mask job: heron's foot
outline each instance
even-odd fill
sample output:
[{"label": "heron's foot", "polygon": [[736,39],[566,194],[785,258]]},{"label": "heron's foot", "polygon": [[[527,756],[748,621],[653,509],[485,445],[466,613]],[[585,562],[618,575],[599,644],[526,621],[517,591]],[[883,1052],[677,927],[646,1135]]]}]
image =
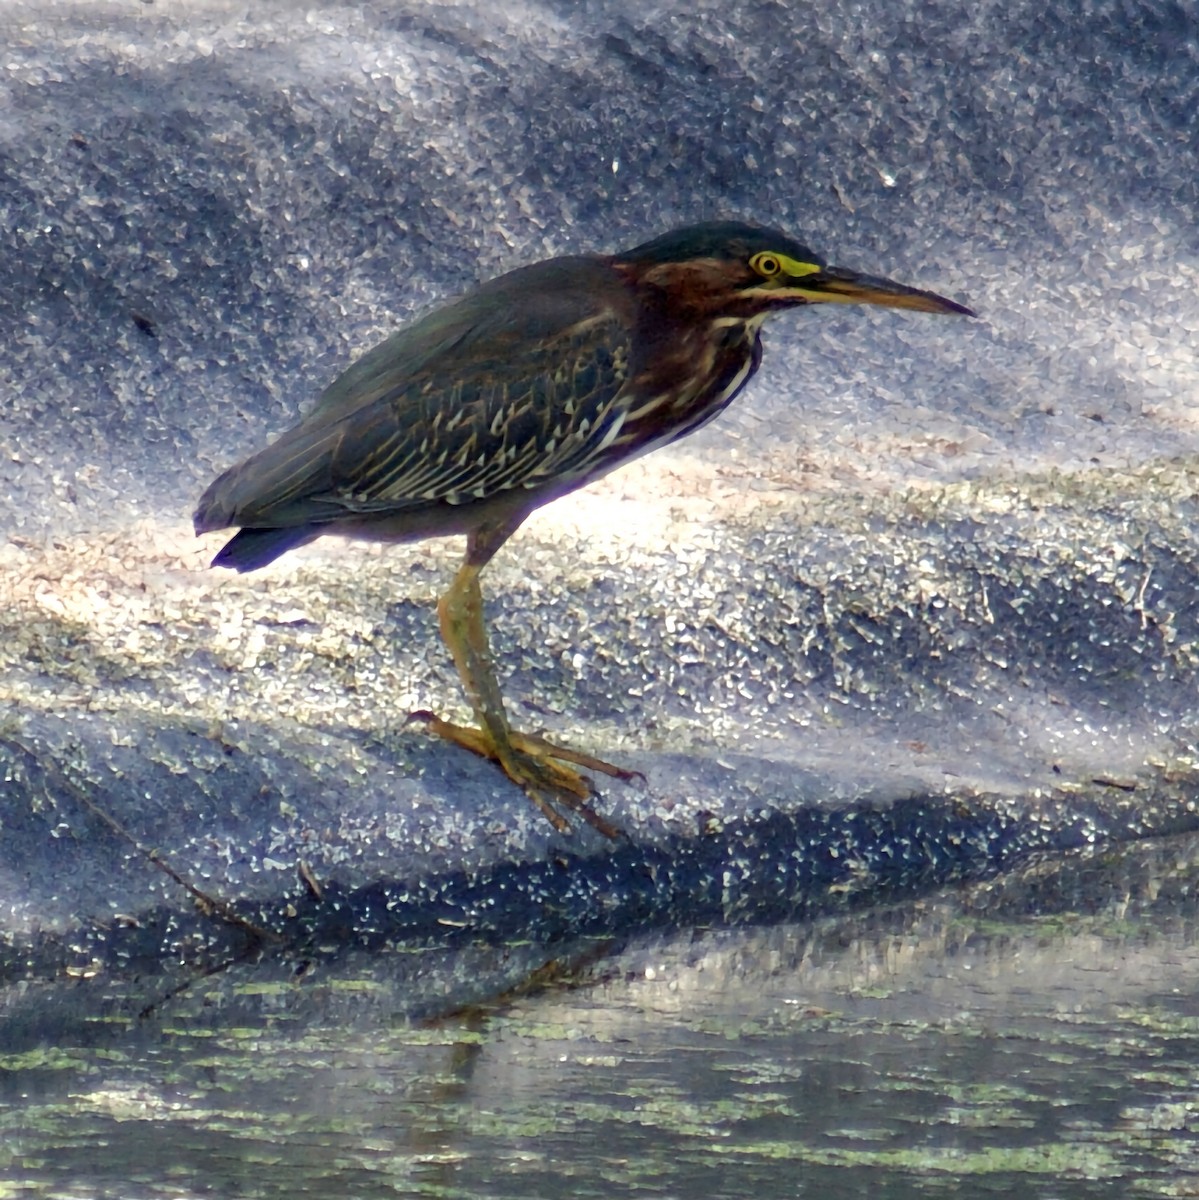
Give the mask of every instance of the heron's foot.
[{"label": "heron's foot", "polygon": [[505,744],[500,743],[486,729],[449,723],[427,710],[410,713],[408,723],[420,723],[429,732],[496,763],[512,781],[522,788],[534,804],[559,832],[568,833],[571,827],[566,814],[576,814],[605,836],[615,839],[621,836],[621,830],[594,811],[589,802],[598,794],[590,778],[564,764],[569,763],[625,781],[645,777],[639,772],[626,770],[584,753],[557,745],[539,736],[510,731]]}]

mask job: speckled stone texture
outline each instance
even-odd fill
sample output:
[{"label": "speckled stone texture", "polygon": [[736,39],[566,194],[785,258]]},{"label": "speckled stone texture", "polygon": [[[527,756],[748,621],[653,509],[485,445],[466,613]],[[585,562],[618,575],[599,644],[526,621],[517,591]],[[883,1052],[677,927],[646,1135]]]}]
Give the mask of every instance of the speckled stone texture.
[{"label": "speckled stone texture", "polygon": [[[541,926],[550,933],[787,910],[830,896],[870,896],[998,869],[1032,852],[1189,827],[1196,821],[1197,481],[1199,37],[1190,7],[1161,0],[943,3],[364,3],[86,2],[0,2],[0,552],[0,919],[14,963],[103,960],[213,938],[182,886],[146,859],[149,852],[248,920],[305,938]],[[613,848],[587,830],[564,842],[492,768],[404,726],[413,708],[465,715],[432,608],[460,550],[452,541],[386,551],[327,540],[245,578],[206,569],[220,539],[190,537],[189,511],[211,476],[288,424],[354,354],[412,315],[501,270],[558,252],[622,248],[678,223],[720,214],[784,226],[835,261],[955,296],[981,313],[978,322],[839,307],[785,315],[767,327],[764,370],[719,423],[536,515],[486,572],[493,638],[514,718],[645,772],[645,785],[604,784],[600,804],[631,836]]]}]

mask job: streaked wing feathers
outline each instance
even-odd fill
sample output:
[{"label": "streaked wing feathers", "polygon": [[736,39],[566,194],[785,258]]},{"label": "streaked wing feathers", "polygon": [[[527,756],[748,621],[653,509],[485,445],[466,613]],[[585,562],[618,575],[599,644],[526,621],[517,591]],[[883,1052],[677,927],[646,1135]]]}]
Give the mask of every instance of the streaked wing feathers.
[{"label": "streaked wing feathers", "polygon": [[595,452],[618,435],[625,407],[616,403],[628,375],[629,322],[618,303],[606,303],[604,289],[613,287],[607,273],[580,287],[578,271],[603,271],[595,260],[567,260],[574,272],[555,274],[562,261],[540,264],[517,303],[501,304],[489,286],[403,330],[364,356],[327,389],[306,419],[258,454],[220,477],[201,501],[196,517],[197,529],[291,525],[335,520],[351,513],[394,512],[436,502],[460,503],[583,473]]},{"label": "streaked wing feathers", "polygon": [[[334,428],[341,437],[332,455],[337,502],[352,511],[384,510],[417,502],[477,500],[514,487],[534,486],[589,457],[589,448],[599,444],[619,417],[613,402],[623,386],[627,369],[626,334],[613,320],[594,322],[534,355],[525,355],[517,371],[515,363],[485,364],[471,372],[459,371],[456,378],[412,387],[378,407]],[[496,376],[510,372],[511,383]]]}]

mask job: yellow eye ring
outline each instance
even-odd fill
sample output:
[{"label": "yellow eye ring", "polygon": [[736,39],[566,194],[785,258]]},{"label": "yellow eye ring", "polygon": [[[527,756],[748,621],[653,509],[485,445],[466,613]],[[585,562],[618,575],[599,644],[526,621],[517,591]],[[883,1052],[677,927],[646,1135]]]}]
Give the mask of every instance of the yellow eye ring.
[{"label": "yellow eye ring", "polygon": [[772,277],[780,273],[782,266],[780,259],[776,255],[766,252],[762,252],[753,256],[750,261],[750,266],[760,275],[767,278]]}]

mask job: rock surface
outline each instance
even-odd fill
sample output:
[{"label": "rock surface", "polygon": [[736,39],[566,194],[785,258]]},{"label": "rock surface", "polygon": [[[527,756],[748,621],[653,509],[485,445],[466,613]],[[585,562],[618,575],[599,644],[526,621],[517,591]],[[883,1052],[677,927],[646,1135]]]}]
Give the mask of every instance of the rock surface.
[{"label": "rock surface", "polygon": [[[801,905],[831,889],[864,894],[994,870],[1031,852],[1196,825],[1196,348],[1199,332],[1195,19],[1177,4],[1091,4],[1084,19],[1030,3],[820,5],[801,26],[787,5],[482,4],[138,4],[17,1],[0,8],[0,483],[9,502],[0,511],[0,911],[12,970],[243,938],[191,914],[192,896],[147,855],[251,922],[299,939],[544,924],[578,929]],[[724,213],[793,230],[833,260],[941,291],[977,308],[979,322],[841,309],[790,314],[769,326],[764,370],[716,426],[536,515],[487,571],[494,639],[514,717],[645,772],[645,786],[604,785],[601,805],[631,836],[614,848],[586,831],[563,843],[495,771],[404,726],[409,710],[463,711],[432,608],[460,549],[450,542],[385,551],[325,541],[245,578],[206,569],[218,539],[191,539],[190,508],[212,474],[289,424],[334,373],[396,323],[500,270],[556,252],[619,248],[675,224]]]}]

